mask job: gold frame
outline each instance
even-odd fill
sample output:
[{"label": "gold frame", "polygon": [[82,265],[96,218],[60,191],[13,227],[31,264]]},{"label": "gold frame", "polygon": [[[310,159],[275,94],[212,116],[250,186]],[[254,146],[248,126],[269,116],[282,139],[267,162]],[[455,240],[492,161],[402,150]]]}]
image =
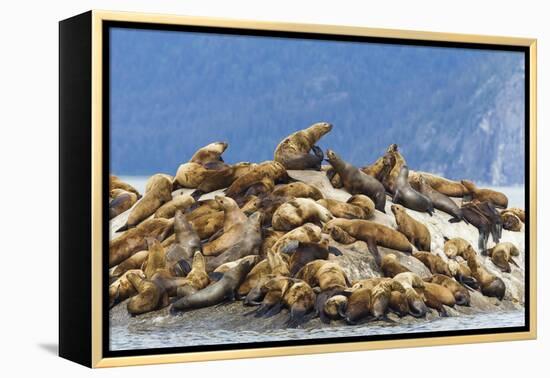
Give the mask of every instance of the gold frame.
[{"label": "gold frame", "polygon": [[[211,18],[122,12],[101,11],[93,10],[92,15],[92,226],[92,367],[106,367],[245,358],[336,352],[341,352],[408,347],[420,347],[442,345],[537,339],[536,271],[537,200],[536,105],[536,63],[537,39],[459,34],[328,25],[265,22]],[[235,350],[148,355],[127,357],[102,358],[102,221],[101,216],[102,194],[102,26],[102,21],[122,21],[161,24],[207,26],[275,31],[282,31],[421,40],[521,46],[529,48],[530,60],[530,107],[529,111],[530,129],[530,200],[529,219],[531,231],[530,236],[530,331],[524,332],[443,337],[420,338],[384,341],[371,341],[301,346],[275,347]]]}]

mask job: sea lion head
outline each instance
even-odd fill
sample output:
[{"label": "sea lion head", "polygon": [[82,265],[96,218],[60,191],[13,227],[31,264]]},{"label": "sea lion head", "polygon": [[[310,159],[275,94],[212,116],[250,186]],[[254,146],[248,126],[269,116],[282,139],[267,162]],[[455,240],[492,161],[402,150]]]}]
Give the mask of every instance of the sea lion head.
[{"label": "sea lion head", "polygon": [[312,138],[308,138],[312,144],[313,144],[318,141],[321,137],[325,135],[332,130],[333,125],[329,123],[325,122],[320,122],[314,124],[309,127],[308,127],[306,135],[307,134],[311,134]]},{"label": "sea lion head", "polygon": [[413,288],[407,288],[405,294],[409,308],[409,314],[414,317],[420,318],[425,316],[428,311],[428,309],[426,305],[422,299],[421,295],[416,292]]},{"label": "sea lion head", "polygon": [[344,318],[348,324],[355,324],[366,317],[371,313],[372,301],[372,293],[370,289],[366,288],[360,288],[352,292],[348,299]]},{"label": "sea lion head", "polygon": [[408,181],[409,171],[409,169],[407,165],[403,165],[400,170],[398,178],[398,180],[404,180]]},{"label": "sea lion head", "polygon": [[394,215],[397,216],[400,212],[401,214],[406,211],[404,210],[403,206],[396,204],[392,204],[391,207],[391,209]]},{"label": "sea lion head", "polygon": [[393,143],[389,145],[386,151],[386,152],[390,153],[397,152],[398,150],[398,145],[394,143]]},{"label": "sea lion head", "polygon": [[336,164],[338,164],[340,161],[341,163],[341,158],[332,150],[331,149],[327,149],[326,154],[327,159],[326,159],[331,165]]},{"label": "sea lion head", "polygon": [[229,143],[221,141],[218,141],[216,142],[211,143],[204,147],[204,150],[208,150],[214,152],[215,152],[221,155],[227,148]]}]

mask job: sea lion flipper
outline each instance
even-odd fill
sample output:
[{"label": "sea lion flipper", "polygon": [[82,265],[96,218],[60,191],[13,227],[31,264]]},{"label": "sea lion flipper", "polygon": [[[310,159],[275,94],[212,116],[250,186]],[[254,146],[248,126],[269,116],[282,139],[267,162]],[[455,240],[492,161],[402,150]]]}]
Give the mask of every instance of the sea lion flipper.
[{"label": "sea lion flipper", "polygon": [[223,227],[217,231],[208,238],[207,242],[209,243],[215,240],[221,236],[224,232],[224,231]]},{"label": "sea lion flipper", "polygon": [[329,246],[328,249],[329,253],[334,255],[335,256],[342,256],[343,254],[338,248],[331,246]]},{"label": "sea lion flipper", "polygon": [[512,264],[519,268],[520,268],[520,267],[517,262],[516,262],[514,258],[510,257],[509,260]]},{"label": "sea lion flipper", "polygon": [[375,240],[372,238],[368,238],[367,240],[367,244],[369,251],[373,256],[377,265],[380,267],[381,265],[381,258]]}]

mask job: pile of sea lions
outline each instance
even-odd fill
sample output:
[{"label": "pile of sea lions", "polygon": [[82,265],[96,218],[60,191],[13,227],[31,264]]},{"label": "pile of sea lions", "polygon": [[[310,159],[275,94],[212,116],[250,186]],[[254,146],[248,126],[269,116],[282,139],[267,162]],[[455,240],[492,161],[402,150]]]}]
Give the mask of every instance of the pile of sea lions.
[{"label": "pile of sea lions", "polygon": [[[217,141],[199,149],[190,160],[179,167],[175,175],[157,174],[150,177],[143,194],[115,176],[111,176],[109,214],[110,220],[125,212],[127,220],[110,242],[109,257],[110,276],[109,301],[111,307],[124,301],[131,316],[169,307],[172,314],[239,300],[252,309],[245,316],[266,317],[288,310],[287,327],[296,327],[317,316],[325,323],[340,319],[352,325],[374,320],[387,320],[390,312],[400,316],[424,317],[430,308],[445,316],[449,307],[470,305],[470,294],[476,291],[502,301],[506,293],[505,283],[484,266],[485,256],[504,272],[511,272],[519,252],[514,244],[500,241],[502,230],[520,231],[525,221],[525,211],[508,207],[508,200],[503,193],[478,187],[469,180],[454,181],[430,173],[410,170],[397,145],[391,144],[384,154],[371,165],[356,167],[330,149],[323,153],[316,143],[334,127],[328,123],[317,123],[286,138],[275,148],[274,160],[260,163],[241,162],[234,164],[225,163],[222,156],[229,144]],[[442,251],[433,250],[432,236],[427,226],[414,218],[414,212],[424,212],[431,216],[437,211],[448,214],[450,223],[467,222],[479,230],[477,250],[465,239],[447,237]],[[344,254],[338,246],[358,242],[365,242],[379,273],[351,281],[336,257]],[[315,170],[324,172],[334,188],[340,188],[351,195],[346,202],[326,197],[317,187],[291,178],[287,170]],[[431,275],[422,278],[400,263],[398,253],[408,254],[425,265]],[[376,212],[386,213],[387,200],[397,228],[376,222]],[[210,199],[200,199],[203,195],[218,190],[224,191]],[[380,246],[397,252],[380,254]],[[488,249],[489,237],[495,245]]]}]

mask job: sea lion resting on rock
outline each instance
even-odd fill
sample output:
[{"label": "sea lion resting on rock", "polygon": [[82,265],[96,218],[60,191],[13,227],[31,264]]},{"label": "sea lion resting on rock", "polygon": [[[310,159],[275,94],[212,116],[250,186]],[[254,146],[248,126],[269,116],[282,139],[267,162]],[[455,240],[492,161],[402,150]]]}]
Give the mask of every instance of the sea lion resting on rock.
[{"label": "sea lion resting on rock", "polygon": [[439,274],[435,274],[430,278],[425,280],[426,281],[443,286],[450,290],[453,294],[455,299],[456,304],[463,306],[470,306],[470,296],[469,291],[456,281],[448,276]]},{"label": "sea lion resting on rock", "polygon": [[332,199],[322,199],[317,201],[317,203],[329,210],[332,215],[337,218],[354,219],[367,219],[368,216],[364,210],[358,206],[348,203]]},{"label": "sea lion resting on rock", "polygon": [[500,215],[502,223],[503,228],[509,231],[517,232],[521,231],[523,227],[523,223],[521,220],[515,213],[508,210],[504,210]]},{"label": "sea lion resting on rock", "polygon": [[456,203],[450,198],[446,195],[432,188],[428,183],[425,177],[419,174],[417,190],[429,198],[432,202],[435,208],[453,216],[453,218],[449,219],[449,222],[454,223],[460,221],[462,218],[462,213],[460,209]]},{"label": "sea lion resting on rock", "polygon": [[133,273],[128,273],[128,279],[137,290],[138,294],[134,296],[128,301],[127,306],[128,313],[133,316],[149,312],[164,307],[168,305],[168,297],[164,291],[159,289],[158,285],[150,279],[145,278]]},{"label": "sea lion resting on rock", "polygon": [[207,260],[206,269],[208,273],[215,270],[218,266],[230,261],[233,261],[249,255],[257,255],[262,241],[261,229],[262,213],[256,212],[249,217],[243,226],[241,239],[239,241],[228,248],[222,253],[215,257],[211,257]]},{"label": "sea lion resting on rock", "polygon": [[201,242],[198,234],[186,219],[184,214],[179,210],[177,210],[174,217],[174,225],[175,241],[168,249],[166,255],[167,265],[172,266],[177,263],[183,264],[187,264],[187,268],[182,266],[186,274],[189,270],[191,265],[191,261],[196,251],[201,251]]},{"label": "sea lion resting on rock", "polygon": [[427,227],[423,224],[408,215],[404,207],[399,205],[391,205],[391,209],[395,217],[398,231],[405,235],[410,242],[419,250],[427,251],[431,251],[431,236]]},{"label": "sea lion resting on rock", "polygon": [[142,265],[148,256],[148,250],[143,250],[134,254],[123,261],[110,271],[110,280],[112,281],[117,279],[123,275],[126,271],[137,269],[141,269]]},{"label": "sea lion resting on rock", "polygon": [[427,252],[419,251],[421,252],[413,251],[412,256],[419,260],[429,269],[432,274],[440,274],[448,276],[452,276],[447,263],[438,255]]},{"label": "sea lion resting on rock", "polygon": [[444,245],[444,252],[446,256],[450,259],[454,258],[458,256],[464,257],[464,253],[470,246],[469,242],[462,238],[454,238],[452,239],[446,239]]},{"label": "sea lion resting on rock", "polygon": [[412,272],[403,272],[394,276],[393,280],[400,283],[405,290],[405,296],[407,300],[409,310],[409,314],[415,317],[419,318],[425,316],[428,310],[421,295],[415,290],[420,289],[424,289],[424,281],[416,274]]},{"label": "sea lion resting on rock", "polygon": [[132,209],[128,217],[126,224],[117,231],[123,231],[134,227],[153,214],[165,203],[172,199],[172,184],[169,179],[161,175],[156,175],[148,179],[154,181],[150,188],[139,201],[135,205]]},{"label": "sea lion resting on rock", "polygon": [[185,278],[177,282],[176,292],[176,296],[179,298],[192,294],[207,287],[210,281],[207,273],[206,272],[206,268],[204,256],[198,251],[194,253],[192,268]]},{"label": "sea lion resting on rock", "polygon": [[[332,125],[328,123],[322,122],[313,125],[306,129],[295,132],[286,138],[276,147],[274,155],[274,160],[282,164],[286,169],[295,170],[302,170],[311,169],[320,170],[321,164],[324,157],[321,149],[315,145],[320,139],[323,136],[332,130]],[[315,154],[309,154],[312,149]]]},{"label": "sea lion resting on rock", "polygon": [[392,278],[398,274],[403,273],[410,272],[410,270],[402,265],[397,258],[398,257],[394,254],[391,253],[386,255],[382,258],[380,258],[379,254],[374,257],[378,265],[381,269],[384,274],[384,276]]},{"label": "sea lion resting on rock", "polygon": [[506,290],[504,282],[498,277],[490,273],[478,262],[475,251],[470,247],[469,251],[468,251],[466,260],[473,276],[479,284],[482,294],[491,297],[495,297],[501,300],[504,298]]},{"label": "sea lion resting on rock", "polygon": [[286,184],[279,186],[273,190],[272,195],[281,197],[310,198],[314,200],[320,200],[324,197],[321,191],[317,188],[311,185],[301,182],[295,182]]},{"label": "sea lion resting on rock", "polygon": [[249,171],[238,178],[225,190],[225,195],[232,198],[236,199],[240,196],[246,195],[250,190],[255,191],[255,186],[262,188],[271,183],[271,185],[281,182],[281,183],[289,181],[289,177],[284,166],[276,161],[266,161],[255,166]]},{"label": "sea lion resting on rock", "polygon": [[126,211],[132,207],[137,201],[138,197],[135,193],[131,192],[121,189],[114,189],[110,191],[110,196],[112,199],[109,204],[109,219],[112,219]]},{"label": "sea lion resting on rock", "polygon": [[187,195],[178,195],[166,203],[165,203],[157,209],[154,215],[157,218],[173,218],[177,210],[180,210],[184,212],[193,204],[196,202],[191,196]]},{"label": "sea lion resting on rock", "polygon": [[173,221],[161,218],[152,218],[143,222],[136,227],[124,232],[121,236],[109,241],[109,267],[113,267],[125,260],[136,252],[146,249],[147,245],[145,238],[148,237],[153,237],[162,240],[170,233],[173,227]]},{"label": "sea lion resting on rock", "polygon": [[205,175],[199,184],[195,186],[196,190],[191,195],[193,198],[198,199],[204,194],[228,187],[237,179],[242,176],[251,171],[256,165],[248,162],[241,162],[233,165],[218,167]]},{"label": "sea lion resting on rock", "polygon": [[504,272],[510,273],[511,271],[510,262],[517,267],[519,266],[512,256],[519,256],[519,251],[517,247],[513,244],[509,242],[501,242],[496,245],[492,248],[487,251],[487,255],[491,257],[492,262],[497,266]]},{"label": "sea lion resting on rock", "polygon": [[314,260],[327,260],[330,254],[337,256],[343,255],[337,248],[329,246],[329,238],[323,238],[320,243],[304,242],[300,242],[295,240],[289,243],[282,249],[282,253],[290,254],[289,265],[290,271],[290,275],[293,276],[305,265]]},{"label": "sea lion resting on rock", "polygon": [[242,297],[246,296],[245,304],[256,304],[261,295],[260,291],[262,287],[269,279],[280,276],[290,276],[289,267],[287,261],[283,258],[281,254],[272,251],[268,251],[266,259],[261,261],[253,267],[246,277],[244,281],[238,288],[238,296]]},{"label": "sea lion resting on rock", "polygon": [[245,223],[247,222],[247,218],[243,211],[239,208],[237,204],[233,199],[228,197],[216,196],[215,199],[222,207],[224,212],[224,220],[223,227],[220,231],[221,235],[211,237],[212,240],[204,244],[202,248],[202,251],[205,256],[216,256],[223,252],[238,242],[239,242],[245,229]]},{"label": "sea lion resting on rock", "polygon": [[497,207],[505,209],[508,205],[508,200],[507,196],[500,192],[489,189],[481,189],[477,188],[475,184],[468,180],[462,180],[461,182],[468,191],[468,196],[472,196],[471,200],[477,200],[481,202],[486,201],[493,203]]},{"label": "sea lion resting on rock", "polygon": [[409,175],[409,181],[412,187],[420,191],[419,180],[422,176],[429,186],[438,192],[447,196],[461,198],[468,193],[467,189],[459,182],[447,179],[443,177],[437,176],[427,172],[417,171],[411,171]]},{"label": "sea lion resting on rock", "polygon": [[115,305],[119,303],[132,296],[137,294],[137,290],[132,283],[128,278],[128,274],[136,274],[144,279],[145,277],[144,273],[139,269],[131,269],[122,274],[118,279],[109,285],[109,308],[111,308]]},{"label": "sea lion resting on rock", "polygon": [[309,198],[297,198],[280,206],[275,212],[272,219],[272,225],[275,230],[285,231],[289,231],[304,224],[309,222],[316,223],[325,223],[331,220],[333,217],[329,210]]},{"label": "sea lion resting on rock", "polygon": [[455,297],[452,291],[446,287],[441,285],[429,282],[425,282],[424,288],[418,290],[423,294],[426,306],[437,310],[440,314],[446,317],[447,313],[443,305],[454,307],[456,303]]},{"label": "sea lion resting on rock", "polygon": [[357,168],[341,159],[333,150],[327,150],[327,157],[329,162],[334,168],[341,178],[345,188],[350,194],[363,194],[368,196],[375,204],[375,208],[381,212],[385,212],[385,206],[386,198],[384,186],[377,180],[373,177],[366,174]]},{"label": "sea lion resting on rock", "polygon": [[241,284],[252,267],[252,263],[248,260],[243,260],[240,264],[225,273],[221,279],[213,284],[193,294],[184,297],[173,303],[170,310],[172,313],[187,310],[212,306],[227,301],[231,301],[235,299],[235,293],[237,289]]},{"label": "sea lion resting on rock", "polygon": [[290,243],[294,242],[294,241],[306,243],[307,242],[317,243],[321,241],[322,237],[322,231],[320,227],[312,223],[307,223],[290,231],[286,233],[281,237],[274,243],[272,248],[274,252],[281,252]]},{"label": "sea lion resting on rock", "polygon": [[427,212],[431,215],[433,214],[434,208],[432,201],[428,197],[412,188],[408,180],[409,170],[407,166],[403,165],[395,182],[395,193],[393,197],[393,202],[396,204],[401,204],[410,209],[421,212]]},{"label": "sea lion resting on rock", "polygon": [[141,196],[140,194],[134,187],[127,183],[123,182],[120,178],[116,176],[111,174],[110,177],[109,184],[109,190],[110,192],[116,189],[120,189],[129,192],[133,193],[137,196],[138,200]]}]

